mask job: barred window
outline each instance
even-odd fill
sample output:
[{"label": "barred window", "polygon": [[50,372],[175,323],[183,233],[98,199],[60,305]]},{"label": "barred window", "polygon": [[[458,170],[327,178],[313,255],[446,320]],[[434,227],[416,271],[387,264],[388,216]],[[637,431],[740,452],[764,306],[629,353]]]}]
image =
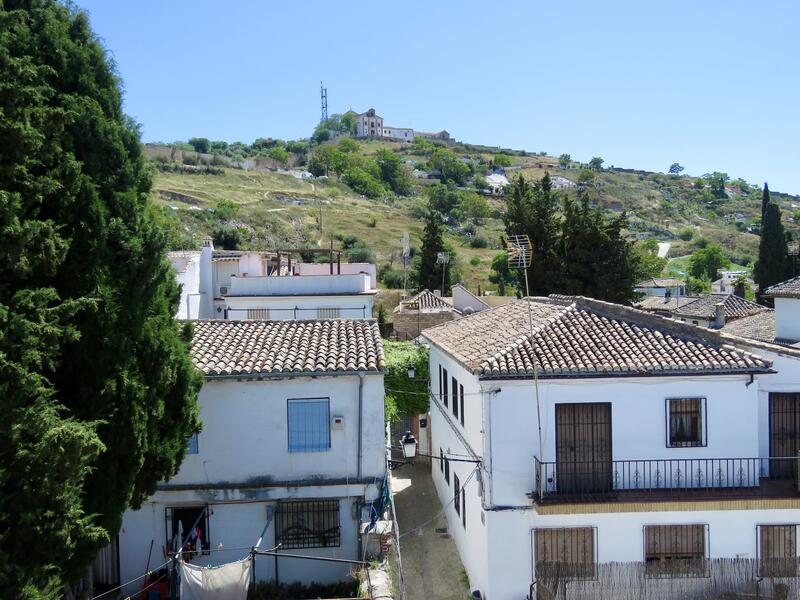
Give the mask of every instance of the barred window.
[{"label": "barred window", "polygon": [[759,575],[763,577],[796,577],[798,572],[797,547],[797,531],[798,525],[763,525],[758,527],[759,547]]},{"label": "barred window", "polygon": [[329,399],[288,399],[287,406],[288,447],[289,452],[316,452],[327,451],[330,447],[330,416]]},{"label": "barred window", "polygon": [[461,508],[460,507],[461,490],[459,477],[454,472],[453,477],[454,484],[453,487],[453,492],[454,506],[456,513],[460,515]]},{"label": "barred window", "polygon": [[449,395],[448,386],[448,374],[447,369],[442,368],[442,386],[443,386],[441,399],[445,407],[449,406],[448,405],[448,399]]},{"label": "barred window", "polygon": [[652,576],[678,577],[704,575],[706,570],[706,526],[701,524],[691,525],[663,525],[645,526],[644,530],[645,544],[645,566],[646,574]]},{"label": "barred window", "polygon": [[574,578],[591,578],[595,576],[595,529],[590,527],[581,528],[543,528],[534,530],[534,538],[536,569],[536,577],[545,581],[552,580],[561,580],[565,577]]},{"label": "barred window", "polygon": [[463,427],[464,425],[464,389],[463,385],[459,385],[460,405],[460,422]]},{"label": "barred window", "polygon": [[336,319],[340,318],[340,308],[334,307],[330,307],[326,308],[317,308],[317,319]]},{"label": "barred window", "polygon": [[706,445],[705,426],[705,398],[672,398],[667,400],[667,415],[668,447],[693,447]]},{"label": "barred window", "polygon": [[248,308],[246,312],[247,318],[249,320],[269,320],[269,308]]},{"label": "barred window", "polygon": [[457,420],[459,413],[458,390],[458,383],[457,378],[453,377],[451,378],[453,394],[452,411],[453,415]]},{"label": "barred window", "polygon": [[289,501],[279,502],[275,515],[276,539],[283,549],[334,547],[340,547],[340,509],[338,500],[314,500],[310,501]]}]

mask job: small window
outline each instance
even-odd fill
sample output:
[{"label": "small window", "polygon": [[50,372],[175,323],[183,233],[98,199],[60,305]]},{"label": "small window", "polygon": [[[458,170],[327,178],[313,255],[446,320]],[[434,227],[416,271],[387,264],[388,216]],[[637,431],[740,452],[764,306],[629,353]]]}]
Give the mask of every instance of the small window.
[{"label": "small window", "polygon": [[441,447],[440,450],[440,469],[443,474],[444,472],[445,466],[445,462],[444,453]]},{"label": "small window", "polygon": [[595,574],[595,530],[589,526],[580,528],[543,528],[534,530],[534,541],[537,579],[563,581],[564,578],[592,578]]},{"label": "small window", "polygon": [[463,486],[461,489],[461,509],[462,525],[466,530],[466,508],[465,489]]},{"label": "small window", "polygon": [[798,564],[797,557],[797,531],[798,525],[763,525],[758,527],[759,549],[759,575],[763,577],[796,577]]},{"label": "small window", "polygon": [[275,516],[275,523],[276,539],[283,549],[334,547],[340,547],[340,512],[338,500],[314,500],[312,501],[291,501],[279,502]]},{"label": "small window", "polygon": [[205,506],[175,507],[166,507],[165,512],[167,538],[167,550],[171,553],[177,552],[183,543],[184,556],[187,560],[200,553],[208,555],[210,548],[208,510]]},{"label": "small window", "polygon": [[453,394],[452,409],[453,416],[457,419],[459,415],[458,389],[458,383],[457,378],[453,377],[451,378]]},{"label": "small window", "polygon": [[288,399],[287,404],[288,442],[288,452],[318,452],[330,450],[330,416],[329,399]]},{"label": "small window", "polygon": [[448,386],[448,374],[447,370],[443,368],[442,371],[442,375],[443,389],[441,398],[444,405],[446,408],[448,405],[448,399],[449,395]]},{"label": "small window", "polygon": [[645,542],[645,573],[650,576],[676,577],[701,576],[706,573],[706,525],[669,525],[645,526],[644,530]]},{"label": "small window", "polygon": [[187,445],[187,454],[198,454],[199,452],[198,433],[194,433],[188,440]]},{"label": "small window", "polygon": [[254,308],[252,309],[248,308],[246,312],[248,320],[269,320],[269,308]]},{"label": "small window", "polygon": [[326,308],[317,308],[317,319],[336,319],[340,318],[340,308],[336,307],[330,307]]},{"label": "small window", "polygon": [[443,461],[444,463],[444,470],[445,480],[449,487],[450,481],[450,471],[449,460],[445,457]]},{"label": "small window", "polygon": [[460,405],[460,422],[463,427],[464,425],[464,389],[463,385],[459,385]]},{"label": "small window", "polygon": [[453,490],[453,496],[454,506],[456,513],[460,515],[461,511],[461,491],[460,480],[457,475],[458,474],[453,473],[453,483],[454,481]]},{"label": "small window", "polygon": [[667,399],[667,417],[668,447],[694,447],[706,445],[705,424],[705,398],[684,398],[676,399]]},{"label": "small window", "polygon": [[438,368],[438,373],[439,397],[441,399],[443,395],[443,369],[441,365],[439,365]]}]

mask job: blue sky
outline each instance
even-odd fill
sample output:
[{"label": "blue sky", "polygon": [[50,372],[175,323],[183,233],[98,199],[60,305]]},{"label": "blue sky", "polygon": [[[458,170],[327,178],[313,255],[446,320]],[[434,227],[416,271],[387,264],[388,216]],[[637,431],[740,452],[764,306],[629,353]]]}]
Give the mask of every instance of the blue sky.
[{"label": "blue sky", "polygon": [[800,45],[797,41],[800,3],[789,1],[742,2],[738,1],[484,2],[390,2],[151,0],[76,0],[90,15],[93,26],[118,64],[125,86],[125,111],[143,125],[143,141],[171,141],[196,136],[249,142],[258,137],[307,138],[319,118],[319,80],[328,87],[329,113],[376,108],[388,124],[426,130],[446,129],[459,140],[558,154],[566,152],[582,162],[598,154],[610,165],[665,171],[672,162],[679,161],[691,175],[720,170],[758,184],[768,181],[772,189],[800,194]]}]

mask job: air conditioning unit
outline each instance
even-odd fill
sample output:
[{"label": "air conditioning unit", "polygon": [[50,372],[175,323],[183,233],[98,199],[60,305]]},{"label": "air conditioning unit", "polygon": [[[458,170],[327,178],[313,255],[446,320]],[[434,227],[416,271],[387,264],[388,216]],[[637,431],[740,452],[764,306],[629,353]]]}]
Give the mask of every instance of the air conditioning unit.
[{"label": "air conditioning unit", "polygon": [[227,295],[228,293],[228,287],[226,286],[220,286],[220,295]]}]

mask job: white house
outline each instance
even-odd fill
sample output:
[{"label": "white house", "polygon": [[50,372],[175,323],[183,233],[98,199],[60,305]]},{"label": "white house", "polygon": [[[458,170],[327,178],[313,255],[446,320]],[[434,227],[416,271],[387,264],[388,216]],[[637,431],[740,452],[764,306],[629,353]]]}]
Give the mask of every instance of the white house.
[{"label": "white house", "polygon": [[735,282],[741,277],[745,277],[748,283],[751,287],[755,285],[753,280],[751,278],[747,278],[747,271],[738,270],[738,271],[724,270],[720,272],[720,278],[712,282],[712,293],[725,293],[732,294],[735,290]]},{"label": "white house", "polygon": [[800,340],[800,276],[781,283],[771,286],[764,291],[765,296],[773,298],[775,309],[775,330],[777,339]]},{"label": "white house", "polygon": [[170,253],[169,258],[176,271],[176,278],[182,286],[181,304],[176,317],[183,319],[284,320],[288,319],[371,318],[377,288],[375,264],[365,263],[342,263],[339,250],[324,251],[312,250],[308,252],[330,254],[330,261],[326,263],[312,263],[292,262],[291,255],[299,251],[281,251],[275,252],[214,250],[211,238],[205,238],[201,251]]},{"label": "white house", "polygon": [[686,282],[676,278],[649,278],[638,283],[633,290],[637,293],[644,294],[645,296],[672,297],[686,296]]},{"label": "white house", "polygon": [[519,300],[423,331],[430,344],[431,391],[431,451],[442,458],[433,468],[434,482],[473,590],[492,600],[519,600],[532,592],[542,598],[643,598],[647,589],[674,598],[683,590],[706,590],[720,582],[720,571],[742,564],[738,591],[753,591],[757,578],[766,597],[781,583],[797,593],[797,531],[800,521],[797,457],[800,446],[800,350],[743,339],[625,307],[583,298],[535,298]]},{"label": "white house", "polygon": [[466,315],[488,309],[490,306],[485,300],[473,294],[465,287],[460,282],[452,286],[452,303],[455,309],[462,314]]},{"label": "white house", "polygon": [[[367,320],[299,321],[217,321],[197,321],[192,349],[194,363],[206,378],[199,396],[202,431],[189,441],[189,453],[175,476],[159,485],[156,492],[139,509],[126,511],[118,540],[121,581],[130,581],[165,561],[164,556],[176,549],[179,529],[187,536],[192,547],[190,562],[200,565],[220,564],[244,558],[267,525],[261,548],[266,549],[280,545],[281,553],[360,560],[359,526],[371,503],[378,497],[385,477],[383,351],[376,321]],[[257,580],[333,582],[347,578],[348,564],[259,555],[254,566]],[[123,596],[137,591],[136,585],[122,591]]]}]

